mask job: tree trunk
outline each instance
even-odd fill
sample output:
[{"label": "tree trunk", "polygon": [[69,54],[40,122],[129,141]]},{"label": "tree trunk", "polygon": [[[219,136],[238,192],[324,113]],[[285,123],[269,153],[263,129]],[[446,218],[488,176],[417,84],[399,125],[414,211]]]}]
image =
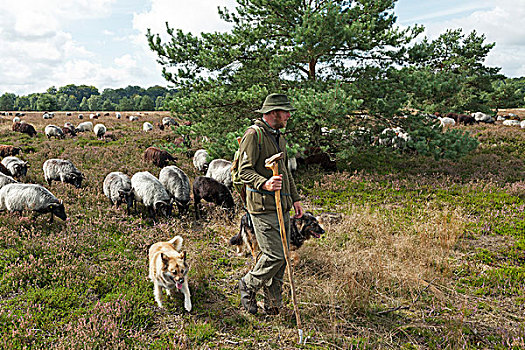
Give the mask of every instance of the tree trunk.
[{"label": "tree trunk", "polygon": [[317,59],[315,58],[311,58],[309,62],[309,66],[308,79],[314,81],[316,80],[316,67]]}]

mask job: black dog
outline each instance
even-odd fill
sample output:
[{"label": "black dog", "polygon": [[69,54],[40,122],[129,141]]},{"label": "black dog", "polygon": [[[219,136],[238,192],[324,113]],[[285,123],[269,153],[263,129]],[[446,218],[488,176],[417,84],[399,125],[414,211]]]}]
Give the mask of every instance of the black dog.
[{"label": "black dog", "polygon": [[[325,232],[314,215],[310,212],[305,212],[301,218],[290,218],[290,250],[294,256],[295,255],[294,251],[301,247],[304,242],[312,237],[318,238]],[[257,261],[257,254],[258,246],[252,221],[249,215],[245,214],[241,219],[240,229],[239,233],[230,239],[230,244],[238,247],[238,252],[241,253],[243,244],[249,249],[255,261]],[[293,260],[297,260],[297,258],[293,258]]]}]

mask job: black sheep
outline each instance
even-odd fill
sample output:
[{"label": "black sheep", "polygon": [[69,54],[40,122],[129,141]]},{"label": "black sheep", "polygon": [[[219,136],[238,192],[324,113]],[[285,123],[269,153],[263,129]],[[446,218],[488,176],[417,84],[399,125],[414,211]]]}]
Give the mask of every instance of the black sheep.
[{"label": "black sheep", "polygon": [[201,199],[214,203],[229,211],[229,216],[232,217],[234,210],[234,200],[229,190],[226,186],[214,179],[209,177],[199,176],[193,181],[193,194],[194,198],[196,219],[200,219],[200,203]]}]

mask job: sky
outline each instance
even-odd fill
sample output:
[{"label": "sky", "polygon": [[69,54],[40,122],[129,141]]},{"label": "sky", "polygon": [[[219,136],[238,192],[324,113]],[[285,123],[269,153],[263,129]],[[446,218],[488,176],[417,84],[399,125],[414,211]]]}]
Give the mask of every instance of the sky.
[{"label": "sky", "polygon": [[[217,12],[218,6],[233,9],[237,3],[232,0],[0,0],[0,95],[6,92],[22,95],[38,92],[45,92],[51,85],[57,88],[70,84],[96,86],[101,93],[106,88],[119,88],[131,85],[138,85],[145,88],[156,85],[169,86],[162,76],[156,54],[149,49],[146,38],[147,29],[166,37],[165,23],[196,35],[202,32],[227,31],[231,28],[228,23],[221,20]],[[399,27],[405,27],[420,24],[426,28],[421,37],[436,38],[447,29],[462,28],[465,35],[473,30],[486,36],[485,43],[496,42],[496,46],[488,55],[485,63],[489,66],[502,68],[501,72],[508,77],[525,77],[525,0],[398,0],[394,9]]]}]

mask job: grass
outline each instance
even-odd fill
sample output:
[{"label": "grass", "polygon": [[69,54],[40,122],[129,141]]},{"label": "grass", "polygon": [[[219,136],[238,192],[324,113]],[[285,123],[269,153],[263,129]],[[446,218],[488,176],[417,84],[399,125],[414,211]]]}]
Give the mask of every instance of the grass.
[{"label": "grass", "polygon": [[[167,145],[174,139],[173,131],[142,133],[142,121],[159,122],[165,113],[143,114],[139,123],[102,116],[101,120],[118,138],[114,141],[103,142],[90,133],[62,140],[49,140],[41,133],[33,139],[10,131],[10,123],[0,123],[0,143],[22,146],[22,158],[32,165],[24,182],[41,183],[65,203],[68,221],[49,224],[47,216],[21,220],[18,216],[0,212],[0,348],[19,349],[180,349],[278,349],[299,347],[308,349],[454,349],[458,348],[487,349],[525,348],[525,167],[525,135],[521,129],[482,124],[468,127],[481,141],[479,149],[461,160],[454,161],[393,154],[387,151],[380,154],[362,152],[335,174],[324,174],[315,169],[300,169],[296,180],[306,208],[317,214],[332,212],[341,214],[340,221],[325,222],[326,235],[306,243],[299,252],[301,260],[295,268],[294,277],[307,344],[299,346],[288,282],[284,286],[285,311],[280,316],[248,315],[240,309],[237,282],[252,266],[251,256],[238,256],[227,240],[237,232],[241,211],[231,223],[212,205],[206,206],[206,218],[198,222],[191,216],[166,218],[155,222],[138,214],[127,215],[125,208],[115,209],[103,194],[101,185],[107,173],[120,170],[130,175],[143,170],[158,176],[160,169],[142,161],[142,154],[149,145]],[[167,300],[164,311],[155,307],[152,284],[147,278],[147,250],[151,244],[182,234],[190,265],[190,287],[194,307],[191,313],[184,312],[182,294]],[[56,157],[70,159],[87,176],[81,189],[62,183],[44,184],[41,166],[46,159]],[[59,112],[52,121],[44,121],[35,113],[23,117],[41,132],[47,122],[59,125],[75,119]],[[197,175],[190,159],[181,152],[178,164],[193,180]]]}]

